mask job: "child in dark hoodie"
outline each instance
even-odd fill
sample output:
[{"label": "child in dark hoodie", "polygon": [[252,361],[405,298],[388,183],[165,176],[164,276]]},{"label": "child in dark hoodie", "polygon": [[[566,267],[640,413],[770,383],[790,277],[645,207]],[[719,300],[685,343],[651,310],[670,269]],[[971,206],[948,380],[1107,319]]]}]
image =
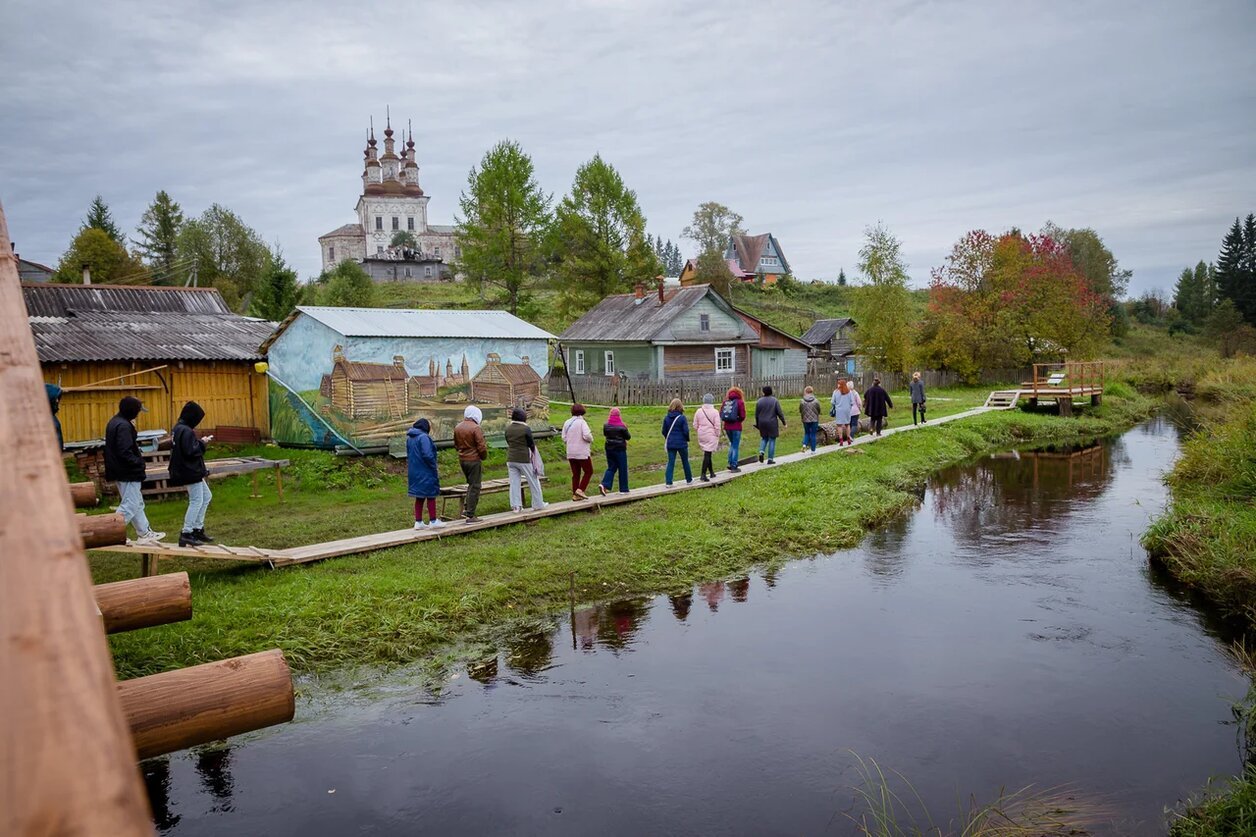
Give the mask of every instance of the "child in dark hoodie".
[{"label": "child in dark hoodie", "polygon": [[194,546],[214,542],[206,533],[204,527],[205,515],[212,496],[206,480],[208,472],[204,459],[207,443],[213,439],[212,435],[198,438],[195,429],[204,418],[206,412],[195,401],[189,401],[183,407],[179,418],[172,432],[173,441],[169,467],[169,485],[187,487],[189,502],[182,529],[178,540],[179,546]]}]

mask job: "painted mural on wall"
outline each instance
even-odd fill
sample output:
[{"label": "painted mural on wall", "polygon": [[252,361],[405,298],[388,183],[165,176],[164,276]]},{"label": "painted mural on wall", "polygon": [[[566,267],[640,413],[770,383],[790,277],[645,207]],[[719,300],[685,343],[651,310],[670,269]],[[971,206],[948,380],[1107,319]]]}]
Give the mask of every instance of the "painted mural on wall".
[{"label": "painted mural on wall", "polygon": [[479,406],[484,413],[483,428],[487,435],[503,434],[511,408],[524,408],[529,424],[540,430],[549,426],[548,401],[542,397],[542,376],[528,355],[513,356],[491,351],[478,353],[471,347],[413,358],[398,353],[388,362],[356,357],[349,348],[337,342],[328,355],[316,388],[296,389],[308,380],[288,382],[277,368],[270,387],[273,438],[283,443],[331,447],[346,443],[359,447],[401,443],[407,430],[418,417],[427,417],[433,426],[433,439],[450,440],[467,404]]}]

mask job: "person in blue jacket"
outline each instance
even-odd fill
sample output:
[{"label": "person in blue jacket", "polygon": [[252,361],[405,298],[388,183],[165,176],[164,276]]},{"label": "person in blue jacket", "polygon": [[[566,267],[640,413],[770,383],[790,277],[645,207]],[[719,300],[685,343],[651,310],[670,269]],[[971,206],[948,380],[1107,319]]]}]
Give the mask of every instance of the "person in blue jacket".
[{"label": "person in blue jacket", "polygon": [[684,404],[677,398],[671,401],[668,412],[663,420],[662,427],[668,458],[665,476],[666,485],[670,487],[673,482],[675,463],[678,456],[681,460],[687,484],[691,484],[693,480],[688,456],[689,428],[684,411]]},{"label": "person in blue jacket", "polygon": [[[415,521],[413,529],[440,528],[445,524],[436,516],[436,499],[440,490],[436,449],[430,436],[431,426],[427,418],[419,418],[407,433],[408,495],[415,499],[414,510]],[[424,524],[422,510],[425,504],[429,523]]]}]

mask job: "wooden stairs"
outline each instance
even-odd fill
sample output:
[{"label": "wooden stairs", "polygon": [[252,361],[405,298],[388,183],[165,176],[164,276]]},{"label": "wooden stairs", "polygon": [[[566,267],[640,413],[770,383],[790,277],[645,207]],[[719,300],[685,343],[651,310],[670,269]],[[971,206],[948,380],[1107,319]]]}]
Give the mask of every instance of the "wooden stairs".
[{"label": "wooden stairs", "polygon": [[992,391],[983,406],[993,409],[1009,409],[1015,407],[1020,395],[1020,391],[1016,390]]}]

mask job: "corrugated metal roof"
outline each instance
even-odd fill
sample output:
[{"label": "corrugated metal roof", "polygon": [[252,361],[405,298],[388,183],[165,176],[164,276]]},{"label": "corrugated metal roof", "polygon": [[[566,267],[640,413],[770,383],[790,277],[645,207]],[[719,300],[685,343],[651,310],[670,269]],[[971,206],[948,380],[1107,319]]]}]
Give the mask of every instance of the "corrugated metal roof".
[{"label": "corrugated metal roof", "polygon": [[665,291],[665,302],[659,303],[657,289],[646,292],[639,304],[634,294],[609,296],[566,329],[558,339],[566,341],[650,342],[676,317],[702,300],[710,290],[709,285],[696,285]]},{"label": "corrugated metal roof", "polygon": [[22,284],[23,295],[29,316],[67,316],[72,313],[105,311],[143,313],[160,312],[194,314],[231,314],[217,289],[140,286],[46,284]]},{"label": "corrugated metal roof", "polygon": [[193,314],[162,312],[137,314],[126,312],[87,312],[64,318],[30,317],[29,321],[41,362],[144,360],[258,360],[264,356],[259,347],[274,329],[274,323],[227,314]]},{"label": "corrugated metal roof", "polygon": [[297,311],[312,318],[342,335],[349,337],[435,337],[489,339],[527,339],[554,340],[553,335],[505,311],[489,310],[454,310],[394,309],[299,306]]},{"label": "corrugated metal roof", "polygon": [[802,341],[816,347],[825,344],[831,340],[841,327],[855,323],[852,318],[823,319],[816,320],[812,326],[802,337]]}]

